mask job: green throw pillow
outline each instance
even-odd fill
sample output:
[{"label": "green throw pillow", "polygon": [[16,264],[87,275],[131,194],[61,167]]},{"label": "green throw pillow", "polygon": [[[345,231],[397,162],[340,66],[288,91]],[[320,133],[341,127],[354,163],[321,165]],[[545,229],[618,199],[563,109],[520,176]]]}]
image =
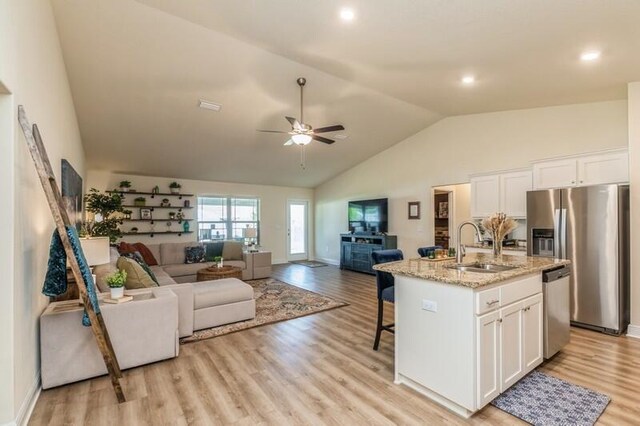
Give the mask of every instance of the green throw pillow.
[{"label": "green throw pillow", "polygon": [[122,256],[117,261],[117,268],[123,270],[127,273],[127,278],[125,284],[125,289],[129,290],[136,289],[156,287],[158,286],[137,262],[133,259]]},{"label": "green throw pillow", "polygon": [[205,251],[206,253],[205,258],[207,262],[213,262],[216,257],[222,256],[224,244],[223,242],[211,242],[209,243],[205,243]]}]

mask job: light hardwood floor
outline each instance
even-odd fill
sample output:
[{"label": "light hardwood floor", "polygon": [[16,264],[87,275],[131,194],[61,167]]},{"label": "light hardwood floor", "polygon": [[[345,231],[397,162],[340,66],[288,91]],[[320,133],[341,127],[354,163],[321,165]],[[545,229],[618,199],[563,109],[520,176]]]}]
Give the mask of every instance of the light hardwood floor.
[{"label": "light hardwood floor", "polygon": [[[393,335],[383,333],[379,352],[372,351],[376,312],[375,277],[331,267],[310,268],[300,265],[285,265],[274,268],[274,278],[350,303],[349,306],[293,320],[251,329],[204,341],[183,345],[178,358],[126,371],[123,383],[128,402],[118,405],[108,380],[102,377],[42,392],[29,424],[126,425],[176,425],[334,424],[338,425],[373,424],[525,424],[490,405],[467,422],[405,387],[393,385]],[[640,424],[640,340],[623,337],[613,337],[573,328],[570,346],[543,367],[544,372],[607,394],[613,399],[597,424],[608,425]],[[393,319],[393,307],[387,305],[387,320]]]}]

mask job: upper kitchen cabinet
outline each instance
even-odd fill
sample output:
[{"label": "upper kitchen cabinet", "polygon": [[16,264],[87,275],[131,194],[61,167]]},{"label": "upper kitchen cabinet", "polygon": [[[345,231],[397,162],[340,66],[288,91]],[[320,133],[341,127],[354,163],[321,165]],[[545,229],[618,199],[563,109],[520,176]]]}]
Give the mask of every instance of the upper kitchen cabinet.
[{"label": "upper kitchen cabinet", "polygon": [[534,163],[533,168],[533,183],[534,189],[543,189],[618,183],[626,183],[629,179],[628,154],[626,149],[577,156],[554,160],[546,160]]},{"label": "upper kitchen cabinet", "polygon": [[532,178],[531,171],[517,171],[505,173],[472,177],[471,180],[471,214],[473,218],[483,218],[499,211],[503,212],[509,216],[516,218],[526,218],[526,192],[532,189]]}]

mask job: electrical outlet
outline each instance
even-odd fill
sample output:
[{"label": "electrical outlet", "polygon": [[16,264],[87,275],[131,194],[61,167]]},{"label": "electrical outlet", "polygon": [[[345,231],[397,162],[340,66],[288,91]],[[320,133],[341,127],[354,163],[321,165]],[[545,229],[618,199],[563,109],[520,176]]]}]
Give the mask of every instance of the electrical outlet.
[{"label": "electrical outlet", "polygon": [[428,311],[433,312],[437,312],[437,302],[429,300],[423,299],[422,302],[422,309]]}]

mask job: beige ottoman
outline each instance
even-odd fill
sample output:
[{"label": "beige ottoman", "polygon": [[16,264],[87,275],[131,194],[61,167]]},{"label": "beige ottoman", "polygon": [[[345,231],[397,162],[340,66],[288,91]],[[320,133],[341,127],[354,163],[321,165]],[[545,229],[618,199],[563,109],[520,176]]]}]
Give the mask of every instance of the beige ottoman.
[{"label": "beige ottoman", "polygon": [[255,304],[253,288],[239,279],[233,278],[227,278],[211,281],[201,281],[193,284],[194,311],[194,330],[198,330],[255,318]]}]

